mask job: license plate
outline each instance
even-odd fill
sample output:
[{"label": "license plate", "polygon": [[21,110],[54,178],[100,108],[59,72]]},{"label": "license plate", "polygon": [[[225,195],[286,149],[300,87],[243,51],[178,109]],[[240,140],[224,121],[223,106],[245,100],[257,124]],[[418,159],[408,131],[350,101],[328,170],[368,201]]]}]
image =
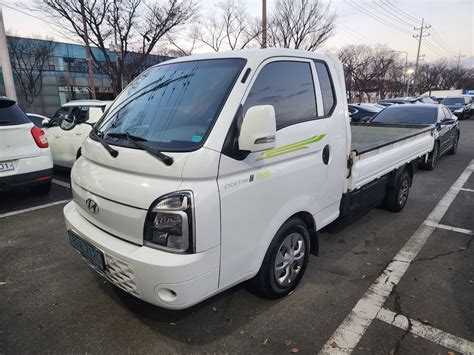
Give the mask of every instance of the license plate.
[{"label": "license plate", "polygon": [[102,251],[101,251],[91,244],[85,241],[81,238],[71,231],[68,231],[68,234],[70,242],[73,247],[80,252],[80,254],[84,257],[95,266],[97,266],[101,271],[105,270],[105,266],[104,255]]},{"label": "license plate", "polygon": [[14,167],[13,162],[9,161],[4,161],[6,162],[0,162],[0,172],[2,172],[14,170]]}]

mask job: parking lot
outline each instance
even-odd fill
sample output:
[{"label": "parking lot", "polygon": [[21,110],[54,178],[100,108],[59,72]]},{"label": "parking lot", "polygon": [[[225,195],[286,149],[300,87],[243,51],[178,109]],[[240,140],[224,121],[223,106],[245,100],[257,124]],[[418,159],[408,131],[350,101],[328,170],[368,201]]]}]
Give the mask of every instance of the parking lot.
[{"label": "parking lot", "polygon": [[377,208],[343,229],[330,228],[320,233],[320,256],[311,258],[301,285],[288,297],[275,301],[261,299],[240,285],[184,311],[170,311],[151,306],[121,291],[95,273],[70,246],[67,239],[62,210],[70,195],[68,171],[56,171],[52,192],[46,196],[33,196],[27,191],[0,193],[0,354],[32,352],[69,353],[230,352],[315,353],[321,350],[361,353],[442,353],[453,352],[474,353],[474,251],[472,247],[474,224],[474,120],[461,121],[461,141],[456,155],[442,157],[434,171],[419,171],[415,178],[408,203],[402,212],[395,214]]}]

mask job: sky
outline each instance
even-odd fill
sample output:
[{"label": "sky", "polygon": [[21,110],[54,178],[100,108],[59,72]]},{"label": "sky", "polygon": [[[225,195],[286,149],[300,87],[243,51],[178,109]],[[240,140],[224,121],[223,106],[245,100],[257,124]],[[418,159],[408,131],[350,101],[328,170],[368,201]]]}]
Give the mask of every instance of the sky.
[{"label": "sky", "polygon": [[[434,61],[445,58],[449,60],[457,61],[460,52],[463,65],[474,66],[474,0],[331,0],[331,7],[337,17],[335,28],[335,34],[325,43],[325,50],[335,50],[347,44],[365,44],[374,45],[378,43],[385,44],[394,50],[407,52],[409,61],[414,62],[416,55],[418,41],[411,36],[417,32],[413,28],[416,22],[424,18],[425,24],[432,26],[426,31],[431,35],[423,38],[420,54],[425,55],[421,60],[428,61]],[[40,13],[30,11],[23,8],[20,12],[9,7],[19,3],[27,4],[34,0],[0,0],[0,5],[3,9],[3,16],[7,33],[28,37],[45,37],[67,42],[71,42],[71,37],[64,31],[59,31],[48,23],[48,19]],[[253,16],[261,16],[261,0],[246,0],[248,13]],[[200,0],[203,12],[212,7],[215,1],[211,0]],[[267,0],[267,5],[269,14],[276,0]]]}]

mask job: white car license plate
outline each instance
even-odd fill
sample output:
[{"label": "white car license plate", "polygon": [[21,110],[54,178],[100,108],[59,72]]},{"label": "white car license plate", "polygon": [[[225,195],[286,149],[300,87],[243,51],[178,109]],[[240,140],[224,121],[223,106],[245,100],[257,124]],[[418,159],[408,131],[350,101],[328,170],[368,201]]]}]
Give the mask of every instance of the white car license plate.
[{"label": "white car license plate", "polygon": [[2,172],[14,170],[14,167],[13,162],[9,161],[4,161],[6,162],[0,162],[0,172]]}]

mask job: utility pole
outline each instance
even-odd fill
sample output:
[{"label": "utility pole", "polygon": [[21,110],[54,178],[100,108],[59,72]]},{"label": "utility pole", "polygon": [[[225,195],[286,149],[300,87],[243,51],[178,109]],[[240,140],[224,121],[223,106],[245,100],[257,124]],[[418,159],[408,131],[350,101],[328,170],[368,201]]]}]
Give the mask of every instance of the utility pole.
[{"label": "utility pole", "polygon": [[2,67],[3,76],[5,85],[6,95],[13,100],[17,101],[17,99],[13,76],[6,37],[4,25],[3,20],[2,10],[0,7],[0,63]]},{"label": "utility pole", "polygon": [[422,20],[421,27],[419,28],[414,27],[415,32],[416,31],[420,30],[420,33],[416,35],[413,35],[413,38],[418,38],[418,47],[416,60],[414,78],[413,83],[413,87],[416,88],[416,80],[418,76],[418,69],[420,53],[422,38],[431,35],[428,33],[423,34],[423,31],[428,29],[432,27],[429,25],[424,26],[424,17]]},{"label": "utility pole", "polygon": [[83,24],[84,38],[84,40],[86,48],[86,59],[88,67],[88,81],[89,89],[91,93],[92,99],[96,99],[95,85],[94,76],[91,58],[91,51],[90,49],[88,35],[86,19],[85,13],[84,0],[81,0],[81,12]]},{"label": "utility pole", "polygon": [[459,89],[460,83],[460,62],[462,57],[466,57],[463,55],[461,55],[461,51],[459,51],[459,53],[457,63],[456,75],[458,76],[457,86]]},{"label": "utility pole", "polygon": [[266,48],[267,46],[267,17],[266,0],[262,0],[262,48]]}]

